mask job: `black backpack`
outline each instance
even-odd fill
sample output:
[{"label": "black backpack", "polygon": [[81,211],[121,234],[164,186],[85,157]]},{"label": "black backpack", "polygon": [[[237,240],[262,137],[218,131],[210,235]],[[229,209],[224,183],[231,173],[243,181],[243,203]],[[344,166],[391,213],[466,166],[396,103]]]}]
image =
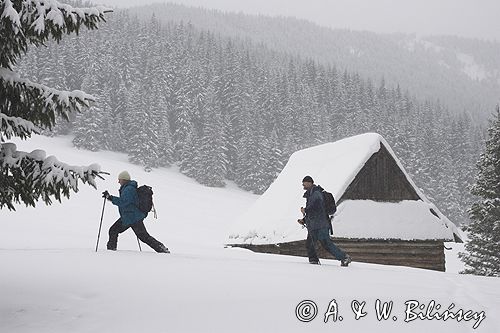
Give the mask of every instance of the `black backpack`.
[{"label": "black backpack", "polygon": [[332,193],[331,193],[324,190],[322,192],[323,196],[325,211],[326,214],[328,218],[330,226],[329,229],[331,235],[333,235],[333,231],[332,218],[337,209],[334,197],[333,197]]},{"label": "black backpack", "polygon": [[[153,194],[152,187],[145,185],[143,185],[137,188],[138,202],[138,207],[140,211],[147,214],[148,213],[153,209],[154,209],[153,198]],[[156,210],[155,212],[155,218],[156,216]]]},{"label": "black backpack", "polygon": [[330,216],[335,214],[334,213],[338,210],[337,209],[334,197],[333,197],[332,193],[331,193],[324,190],[322,191],[324,202],[324,203],[326,214]]}]

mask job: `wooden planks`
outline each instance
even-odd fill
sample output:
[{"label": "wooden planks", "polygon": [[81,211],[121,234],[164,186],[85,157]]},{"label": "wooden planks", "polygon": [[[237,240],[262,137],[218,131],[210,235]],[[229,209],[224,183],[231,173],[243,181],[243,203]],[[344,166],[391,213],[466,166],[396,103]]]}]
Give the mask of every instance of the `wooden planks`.
[{"label": "wooden planks", "polygon": [[362,168],[348,187],[340,199],[336,200],[340,203],[344,200],[371,200],[385,202],[398,202],[404,200],[421,200],[413,187],[409,182],[405,175],[385,146],[381,144],[380,150],[372,155]]},{"label": "wooden planks", "polygon": [[[350,255],[353,261],[379,264],[404,266],[428,269],[440,271],[445,271],[445,264],[444,245],[443,241],[414,241],[392,240],[355,240],[333,239],[336,245]],[[246,244],[234,244],[234,246],[245,248],[258,252],[307,257],[307,252],[305,246],[305,240],[279,244],[254,245]],[[318,255],[322,258],[335,259],[332,255],[325,251],[318,243],[317,245]]]}]

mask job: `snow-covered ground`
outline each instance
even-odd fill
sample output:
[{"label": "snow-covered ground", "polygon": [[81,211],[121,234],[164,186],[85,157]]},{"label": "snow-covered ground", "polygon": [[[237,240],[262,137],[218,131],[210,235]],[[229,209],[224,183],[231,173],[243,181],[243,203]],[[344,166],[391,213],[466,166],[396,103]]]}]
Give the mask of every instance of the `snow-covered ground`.
[{"label": "snow-covered ground", "polygon": [[[353,263],[347,268],[340,267],[337,261],[324,260],[322,266],[310,266],[305,258],[259,254],[240,249],[224,249],[223,242],[233,221],[254,203],[257,196],[242,191],[231,185],[223,189],[206,188],[179,174],[174,168],[155,170],[148,174],[139,167],[128,164],[125,154],[80,151],[71,147],[70,138],[53,138],[37,137],[28,142],[16,142],[20,150],[43,149],[69,164],[86,165],[96,162],[112,175],[99,183],[98,191],[81,184],[81,192],[60,204],[30,208],[18,207],[16,212],[0,211],[0,332],[276,332],[423,332],[500,332],[500,279],[458,275],[461,265],[456,256],[462,245],[452,244],[453,250],[447,251],[447,273],[400,267]],[[106,205],[99,252],[94,251],[103,202],[100,193],[106,189],[116,194],[118,187],[115,176],[126,168],[139,183],[153,186],[159,219],[147,218],[146,225],[150,233],[168,246],[173,251],[170,255],[154,253],[143,244],[143,252],[139,252],[136,239],[130,230],[121,235],[117,252],[106,252],[107,230],[117,217],[117,207]],[[392,311],[387,320],[377,318],[376,302],[393,302]],[[463,310],[465,320],[429,320],[448,311],[455,314]],[[329,305],[338,312],[324,320]],[[304,300],[312,300],[317,307],[317,317],[313,305],[308,308]],[[416,302],[425,306],[423,310],[411,309]],[[354,319],[356,313],[367,313],[363,318]],[[441,307],[429,309],[432,300]],[[314,317],[310,322],[299,321],[298,316],[303,320]]]}]

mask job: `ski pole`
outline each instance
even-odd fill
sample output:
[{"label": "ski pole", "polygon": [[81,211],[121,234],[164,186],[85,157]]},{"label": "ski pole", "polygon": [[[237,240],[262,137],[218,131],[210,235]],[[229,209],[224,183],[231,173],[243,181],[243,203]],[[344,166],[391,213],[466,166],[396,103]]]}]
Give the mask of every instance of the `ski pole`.
[{"label": "ski pole", "polygon": [[95,251],[97,252],[98,248],[99,241],[101,230],[103,218],[106,201],[106,198],[104,198],[103,208],[102,211],[100,223],[99,228],[97,239],[97,242]]},{"label": "ski pole", "polygon": [[137,239],[137,240],[140,251],[142,252],[142,250],[139,240],[138,236]]}]

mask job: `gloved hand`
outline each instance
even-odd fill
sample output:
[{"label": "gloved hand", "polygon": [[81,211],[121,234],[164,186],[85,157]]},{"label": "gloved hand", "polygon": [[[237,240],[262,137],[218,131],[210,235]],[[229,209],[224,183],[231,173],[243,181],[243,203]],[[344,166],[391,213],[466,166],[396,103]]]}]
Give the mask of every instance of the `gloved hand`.
[{"label": "gloved hand", "polygon": [[103,192],[102,193],[102,197],[106,199],[111,200],[111,196],[112,197],[107,190]]}]

